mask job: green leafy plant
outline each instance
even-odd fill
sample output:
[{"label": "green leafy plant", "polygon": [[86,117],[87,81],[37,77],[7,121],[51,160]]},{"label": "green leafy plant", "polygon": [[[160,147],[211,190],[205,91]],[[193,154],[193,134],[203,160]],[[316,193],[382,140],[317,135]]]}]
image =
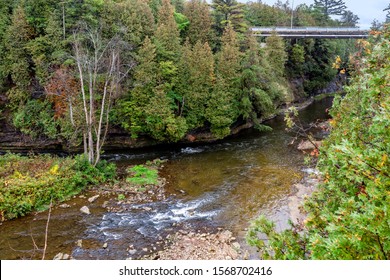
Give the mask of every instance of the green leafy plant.
[{"label": "green leafy plant", "polygon": [[54,156],[44,155],[25,157],[13,154],[7,154],[0,157],[0,186],[2,186],[0,194],[0,219],[11,219],[26,215],[32,211],[46,209],[52,200],[53,203],[63,201],[80,192],[88,186],[92,184],[99,184],[111,179],[115,176],[115,166],[102,161],[98,166],[94,167],[82,156],[78,156],[74,158],[59,158]]},{"label": "green leafy plant", "polygon": [[137,165],[127,170],[131,173],[132,177],[129,177],[125,180],[128,182],[138,186],[153,185],[158,183],[158,172],[155,168],[149,167],[142,165]]}]

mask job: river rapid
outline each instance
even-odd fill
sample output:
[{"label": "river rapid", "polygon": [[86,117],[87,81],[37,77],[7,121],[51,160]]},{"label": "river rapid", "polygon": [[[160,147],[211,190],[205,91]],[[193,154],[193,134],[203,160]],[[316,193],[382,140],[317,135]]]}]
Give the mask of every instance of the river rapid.
[{"label": "river rapid", "polygon": [[[66,202],[67,208],[56,207],[52,209],[48,232],[46,259],[52,259],[57,253],[64,253],[75,259],[115,259],[140,258],[161,247],[165,239],[170,235],[180,230],[199,232],[213,232],[221,228],[229,230],[237,237],[237,241],[245,248],[245,233],[250,221],[262,213],[273,220],[279,229],[287,228],[289,215],[288,198],[292,192],[292,185],[300,181],[308,170],[303,164],[303,154],[290,144],[293,135],[285,131],[283,116],[279,116],[265,123],[274,129],[269,132],[260,132],[249,129],[235,136],[213,144],[184,146],[177,145],[157,147],[133,151],[122,151],[118,153],[106,155],[107,159],[123,166],[142,163],[157,158],[168,159],[160,173],[168,182],[166,186],[168,195],[166,199],[148,203],[126,205],[127,210],[121,213],[109,212],[102,206],[108,198],[100,197],[90,206],[91,215],[80,214],[80,207],[86,204],[86,200],[91,194],[87,193]],[[48,210],[10,221],[4,222],[0,226],[0,259],[36,259],[42,256]],[[326,109],[331,106],[332,98],[325,98],[312,104],[300,112],[301,119],[306,123],[327,118]]]}]

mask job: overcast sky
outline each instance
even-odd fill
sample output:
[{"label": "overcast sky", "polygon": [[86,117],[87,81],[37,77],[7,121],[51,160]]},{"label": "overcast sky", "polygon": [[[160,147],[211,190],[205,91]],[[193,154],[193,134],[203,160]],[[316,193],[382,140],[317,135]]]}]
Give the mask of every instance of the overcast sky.
[{"label": "overcast sky", "polygon": [[[385,21],[386,13],[382,11],[390,4],[390,0],[343,0],[346,4],[348,10],[352,11],[354,14],[358,15],[361,28],[369,28],[373,20],[376,19],[381,22]],[[314,4],[314,0],[294,0],[294,7],[300,4],[305,3],[308,5]],[[276,0],[262,0],[262,2],[267,4],[272,5],[278,1]],[[239,0],[239,2],[247,2],[250,0]],[[289,3],[292,4],[292,0],[289,0]],[[286,2],[286,0],[282,0],[282,2]],[[257,1],[253,0],[251,1]]]}]

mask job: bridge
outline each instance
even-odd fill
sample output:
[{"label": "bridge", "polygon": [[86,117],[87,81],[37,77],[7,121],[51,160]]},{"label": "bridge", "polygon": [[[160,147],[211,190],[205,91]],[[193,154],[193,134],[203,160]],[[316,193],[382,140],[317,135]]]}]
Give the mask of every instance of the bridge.
[{"label": "bridge", "polygon": [[350,38],[357,39],[368,38],[370,30],[363,30],[358,28],[350,27],[292,27],[294,28],[286,27],[251,27],[254,36],[265,37],[270,37],[275,31],[279,37],[288,38],[292,39],[297,38],[321,38],[346,39]]}]

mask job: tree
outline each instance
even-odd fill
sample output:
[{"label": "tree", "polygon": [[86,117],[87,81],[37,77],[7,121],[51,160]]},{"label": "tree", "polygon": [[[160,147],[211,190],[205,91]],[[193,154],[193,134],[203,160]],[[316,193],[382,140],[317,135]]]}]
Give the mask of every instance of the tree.
[{"label": "tree", "polygon": [[158,16],[157,28],[154,35],[154,44],[156,45],[158,58],[161,60],[169,60],[174,62],[178,61],[180,49],[180,32],[174,18],[174,10],[169,0],[162,0],[162,5],[159,11]]},{"label": "tree", "polygon": [[0,90],[1,90],[8,72],[7,70],[8,66],[6,63],[6,51],[5,40],[8,27],[10,24],[11,20],[11,16],[10,12],[11,8],[10,1],[2,0],[0,0]]},{"label": "tree", "polygon": [[188,29],[187,36],[191,44],[194,45],[199,41],[202,43],[209,42],[210,44],[211,39],[211,35],[212,19],[210,13],[208,4],[204,1],[200,0],[191,0],[187,2],[186,1],[183,13],[186,15],[190,22]]},{"label": "tree", "polygon": [[18,6],[13,13],[10,25],[5,36],[5,45],[7,53],[6,56],[6,61],[5,66],[7,64],[6,75],[10,75],[12,82],[16,85],[8,93],[11,102],[11,106],[18,106],[27,101],[28,97],[28,89],[31,83],[31,79],[33,66],[31,59],[31,55],[27,47],[28,42],[33,38],[33,30],[27,21],[26,15],[22,7]]},{"label": "tree", "polygon": [[386,8],[382,11],[387,11],[386,18],[386,23],[389,23],[390,21],[390,3],[387,8],[386,6]]},{"label": "tree", "polygon": [[206,112],[207,119],[211,124],[211,130],[214,135],[219,138],[222,138],[230,134],[230,127],[239,115],[238,103],[239,93],[239,82],[241,62],[241,53],[238,44],[237,35],[232,26],[228,24],[221,39],[222,43],[221,50],[217,55],[216,76],[216,84],[209,100]]},{"label": "tree", "polygon": [[272,34],[272,35],[266,38],[266,44],[265,51],[268,58],[269,63],[275,74],[279,77],[283,77],[285,72],[285,64],[287,60],[287,54],[285,48],[285,44],[282,38],[275,33]]},{"label": "tree", "polygon": [[341,21],[342,25],[352,27],[356,27],[356,26],[359,22],[359,17],[352,12],[347,10],[342,14]]},{"label": "tree", "polygon": [[211,6],[214,10],[215,14],[217,28],[217,32],[223,33],[222,32],[226,26],[230,24],[236,32],[245,33],[247,30],[247,26],[244,20],[243,8],[243,4],[239,3],[235,0],[213,0]]},{"label": "tree", "polygon": [[327,17],[331,15],[341,15],[345,12],[346,6],[344,1],[340,0],[314,0],[314,6],[320,9]]},{"label": "tree", "polygon": [[260,123],[258,119],[262,117],[265,117],[273,113],[275,108],[274,106],[273,97],[268,89],[272,83],[271,81],[272,74],[268,71],[270,70],[266,61],[260,57],[262,53],[256,40],[253,36],[248,36],[248,48],[242,63],[242,73],[240,79],[242,90],[242,94],[240,102],[240,110],[243,118],[254,123],[256,128],[261,129],[265,128]]},{"label": "tree", "polygon": [[133,66],[132,64],[126,64],[126,61],[122,61],[122,51],[126,47],[125,43],[116,37],[106,40],[102,37],[98,30],[86,26],[74,33],[73,46],[74,58],[77,66],[83,110],[85,121],[83,125],[83,133],[84,153],[91,164],[96,165],[99,161],[102,150],[108,130],[109,124],[109,117],[113,102],[120,95],[122,90],[121,85],[124,79]]},{"label": "tree", "polygon": [[205,43],[198,41],[192,49],[188,42],[183,47],[182,57],[179,66],[179,79],[178,92],[182,98],[182,109],[183,115],[186,119],[189,129],[197,128],[203,126],[206,119],[205,113],[206,109],[206,105],[214,86],[215,79],[214,68],[214,58],[210,47],[207,42]]},{"label": "tree", "polygon": [[141,45],[146,36],[152,37],[155,29],[155,24],[153,14],[151,9],[145,1],[141,0],[127,0],[115,1],[111,0],[106,2],[103,8],[103,16],[102,20],[104,24],[104,33],[112,37],[117,34],[121,34],[121,37],[129,44],[135,47],[137,47]]}]

